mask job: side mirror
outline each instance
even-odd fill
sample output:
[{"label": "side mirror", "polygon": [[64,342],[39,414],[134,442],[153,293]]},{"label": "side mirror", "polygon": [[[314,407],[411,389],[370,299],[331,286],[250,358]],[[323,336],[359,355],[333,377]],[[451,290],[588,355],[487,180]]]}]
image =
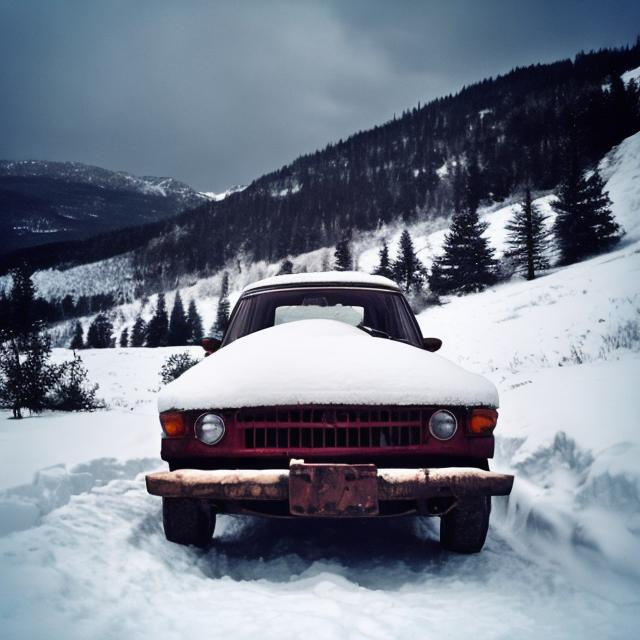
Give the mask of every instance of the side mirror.
[{"label": "side mirror", "polygon": [[438,351],[441,347],[443,343],[441,339],[432,337],[423,338],[423,348],[429,352],[433,352]]},{"label": "side mirror", "polygon": [[205,351],[205,357],[210,355],[219,349],[222,341],[220,339],[213,337],[204,337],[201,341],[201,345]]}]

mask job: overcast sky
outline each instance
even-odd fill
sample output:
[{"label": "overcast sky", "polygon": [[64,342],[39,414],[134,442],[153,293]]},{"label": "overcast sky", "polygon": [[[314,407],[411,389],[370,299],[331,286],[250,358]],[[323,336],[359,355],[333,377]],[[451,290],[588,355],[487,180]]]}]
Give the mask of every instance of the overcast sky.
[{"label": "overcast sky", "polygon": [[221,190],[233,184],[243,184],[329,142],[390,119],[397,112],[516,66],[567,57],[582,49],[634,43],[640,29],[639,0],[557,1],[500,0],[378,1],[342,0],[319,2],[148,0],[0,0],[0,159],[74,160],[144,175],[174,176],[202,190]]}]

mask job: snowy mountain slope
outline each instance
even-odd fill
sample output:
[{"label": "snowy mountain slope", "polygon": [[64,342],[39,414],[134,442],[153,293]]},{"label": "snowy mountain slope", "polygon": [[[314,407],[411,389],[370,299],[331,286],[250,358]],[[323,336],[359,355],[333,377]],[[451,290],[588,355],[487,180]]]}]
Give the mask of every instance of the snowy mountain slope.
[{"label": "snowy mountain slope", "polygon": [[38,244],[79,239],[107,231],[157,221],[201,204],[208,199],[187,185],[172,178],[140,177],[120,171],[110,171],[102,168],[74,162],[0,161],[0,228],[3,237],[0,254]]},{"label": "snowy mountain slope", "polygon": [[[132,259],[129,253],[115,258],[63,270],[48,270],[36,272],[34,278],[39,294],[50,299],[70,293],[75,296],[97,293],[114,293],[117,298],[132,299],[136,285],[132,278]],[[640,217],[637,213],[640,207],[640,132],[628,138],[608,153],[599,165],[613,203],[612,207],[615,216],[626,232],[623,246],[640,239]],[[405,227],[399,224],[386,225],[374,232],[363,234],[353,240],[353,255],[360,271],[372,272],[378,262],[378,253],[383,240],[387,241],[392,256],[396,253],[401,232]],[[222,271],[210,277],[197,280],[185,278],[179,283],[179,289],[186,306],[193,297],[207,329],[213,324],[222,275]],[[441,250],[450,219],[440,218],[407,226],[411,234],[419,256],[427,267]],[[239,259],[226,265],[230,281],[230,300],[234,303],[243,287],[256,280],[277,274],[281,263],[252,262],[239,255]],[[481,217],[490,225],[486,234],[499,257],[503,253],[506,239],[505,223],[512,215],[517,202],[511,202],[503,206],[481,210]],[[139,312],[146,320],[152,316],[158,296],[154,295],[115,308],[112,314],[116,333],[127,327],[131,328]],[[308,253],[290,257],[294,265],[294,271],[321,271],[333,258],[334,247],[324,247]],[[52,328],[54,343],[61,347],[68,344],[72,331],[73,322],[67,322]],[[555,215],[551,206],[554,196],[549,194],[539,194],[534,203],[548,216],[547,225],[552,226]],[[175,290],[167,292],[167,302],[170,309],[175,294]],[[9,277],[0,277],[0,287],[9,287]],[[86,330],[92,318],[88,317],[81,320]]]},{"label": "snowy mountain slope", "polygon": [[246,185],[235,185],[222,192],[200,192],[200,194],[211,200],[218,202],[222,201],[232,194],[241,192],[247,188]]},{"label": "snowy mountain slope", "polygon": [[623,82],[626,84],[633,80],[637,83],[640,83],[640,67],[638,67],[627,71],[620,76]]}]

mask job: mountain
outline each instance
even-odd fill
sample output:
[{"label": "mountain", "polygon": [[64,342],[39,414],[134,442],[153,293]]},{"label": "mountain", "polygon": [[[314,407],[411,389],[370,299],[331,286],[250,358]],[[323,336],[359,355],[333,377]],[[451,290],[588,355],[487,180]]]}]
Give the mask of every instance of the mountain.
[{"label": "mountain", "polygon": [[3,238],[0,253],[6,253],[22,248],[63,240],[77,240],[109,231],[161,220],[203,203],[208,199],[187,185],[172,178],[140,177],[74,162],[0,161],[0,232]]},{"label": "mountain", "polygon": [[302,157],[218,201],[213,200],[171,218],[123,232],[117,231],[82,242],[52,245],[0,258],[0,274],[24,259],[35,268],[66,268],[126,254],[127,268],[122,270],[139,295],[172,288],[210,275],[239,260],[272,262],[331,245],[347,235],[356,240],[361,234],[390,224],[427,222],[450,216],[467,187],[482,206],[496,205],[516,194],[526,182],[537,192],[552,190],[559,180],[567,136],[576,137],[585,169],[593,166],[609,149],[640,129],[639,90],[629,71],[640,66],[640,40],[633,46],[579,54],[573,59],[515,69],[507,74],[463,88],[458,94],[444,97],[407,111],[398,118]]}]

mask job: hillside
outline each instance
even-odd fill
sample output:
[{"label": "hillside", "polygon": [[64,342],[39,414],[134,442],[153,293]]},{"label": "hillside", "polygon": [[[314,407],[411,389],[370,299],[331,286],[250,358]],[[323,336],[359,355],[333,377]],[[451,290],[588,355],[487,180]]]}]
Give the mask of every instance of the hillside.
[{"label": "hillside", "polygon": [[[147,320],[152,316],[158,298],[155,294],[139,297],[140,283],[134,280],[131,257],[125,255],[63,270],[49,269],[36,272],[33,277],[39,295],[51,300],[60,300],[67,294],[77,299],[114,294],[117,305],[110,313],[117,337],[124,327],[130,330],[138,314]],[[599,168],[613,203],[612,209],[616,219],[627,233],[621,243],[625,246],[640,241],[640,131],[624,140],[601,159]],[[407,224],[398,221],[382,226],[376,230],[359,234],[352,244],[356,266],[362,271],[370,272],[377,266],[379,249],[383,240],[387,241],[392,257],[396,253],[401,232],[405,227],[411,232],[419,258],[429,267],[434,256],[440,252],[449,221],[446,216]],[[207,330],[211,327],[216,309],[222,271],[218,271],[211,276],[186,280],[179,288],[167,288],[167,303],[171,309],[175,292],[179,290],[186,306],[193,298]],[[258,279],[277,274],[281,262],[253,261],[247,255],[241,255],[226,266],[230,281],[230,300],[235,302],[243,286]],[[506,203],[485,207],[481,211],[481,217],[489,226],[487,235],[499,258],[503,253],[506,234],[505,225],[517,205],[513,200]],[[335,247],[328,246],[292,257],[294,271],[320,271],[331,258]],[[60,346],[68,345],[74,322],[70,320],[51,327],[54,343]],[[545,192],[537,192],[535,203],[548,217],[547,224],[551,227],[555,215],[551,206],[553,196]],[[88,314],[80,320],[86,330],[94,314]],[[8,287],[8,277],[0,277],[0,287]]]},{"label": "hillside", "polygon": [[171,178],[140,177],[73,162],[0,161],[0,230],[3,240],[0,246],[0,254],[39,244],[75,240],[117,229],[158,221],[203,203],[209,198],[196,192],[187,185]]},{"label": "hillside", "polygon": [[[169,220],[131,233],[116,233],[83,242],[21,254],[37,269],[84,264],[124,254],[127,282],[134,281],[140,294],[175,288],[213,274],[240,258],[246,262],[273,261],[332,245],[346,234],[357,240],[363,234],[393,223],[428,224],[451,215],[468,174],[471,178],[475,198],[487,208],[506,202],[528,179],[539,193],[553,188],[558,181],[567,130],[576,131],[585,168],[593,165],[613,146],[640,129],[637,85],[631,76],[620,77],[640,65],[640,41],[633,47],[578,54],[574,59],[516,69],[507,74],[466,87],[458,93],[409,110],[396,119],[298,159],[279,170],[259,178],[248,187],[220,201],[213,200]],[[0,260],[0,274],[17,262],[17,255]]]}]

